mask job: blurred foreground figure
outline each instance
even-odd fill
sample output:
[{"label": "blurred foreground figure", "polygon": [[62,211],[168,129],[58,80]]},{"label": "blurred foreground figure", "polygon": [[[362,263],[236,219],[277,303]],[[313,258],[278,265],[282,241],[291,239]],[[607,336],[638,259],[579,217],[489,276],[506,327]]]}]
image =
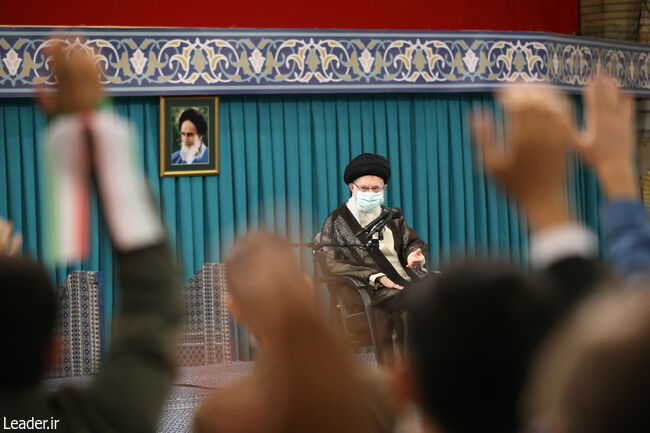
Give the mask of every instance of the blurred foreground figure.
[{"label": "blurred foreground figure", "polygon": [[474,132],[482,151],[477,157],[485,169],[523,209],[531,232],[530,255],[533,273],[530,277],[508,267],[486,263],[460,265],[443,272],[442,276],[423,279],[409,297],[409,341],[406,363],[397,376],[402,389],[399,394],[417,402],[423,410],[429,428],[447,433],[514,433],[520,431],[519,406],[527,375],[535,352],[551,329],[578,303],[591,294],[603,276],[600,267],[594,259],[597,244],[594,235],[575,221],[565,198],[567,194],[567,148],[575,137],[569,103],[566,97],[548,88],[513,86],[498,94],[507,121],[509,144],[498,143],[490,117],[485,113],[474,120]]},{"label": "blurred foreground figure", "polygon": [[551,433],[634,433],[650,431],[650,303],[650,292],[627,291],[596,298],[582,307],[548,344],[539,358],[533,375],[525,409],[527,417],[531,422],[528,431]]},{"label": "blurred foreground figure", "polygon": [[301,272],[293,250],[286,242],[274,235],[256,232],[237,241],[230,252],[226,263],[228,280],[231,291],[230,308],[234,316],[247,326],[260,345],[261,353],[250,376],[214,394],[203,403],[196,414],[194,430],[201,433],[328,432],[391,432],[393,422],[386,384],[374,372],[364,371],[353,363],[343,344],[331,331],[315,309],[311,283]]},{"label": "blurred foreground figure", "polygon": [[600,77],[587,82],[584,98],[586,130],[572,142],[574,150],[596,173],[608,200],[602,211],[602,220],[607,240],[606,256],[625,283],[626,290],[596,298],[583,306],[546,346],[536,363],[525,405],[525,418],[530,432],[594,433],[650,431],[650,392],[650,296],[647,291],[650,272],[650,224],[641,200],[635,176],[633,157],[635,145],[634,102],[631,96],[622,93],[612,78]]},{"label": "blurred foreground figure", "polygon": [[[66,432],[155,432],[158,426],[160,414],[174,375],[173,342],[182,314],[182,302],[176,266],[168,248],[164,230],[143,178],[127,156],[103,157],[112,148],[123,148],[125,143],[111,141],[124,135],[124,123],[110,114],[94,112],[102,94],[93,59],[78,51],[69,55],[58,45],[51,54],[59,92],[40,97],[44,107],[53,118],[50,122],[50,139],[71,157],[75,154],[64,143],[85,143],[74,150],[85,152],[68,161],[62,170],[83,170],[75,164],[86,164],[85,172],[95,171],[101,204],[118,257],[122,304],[114,329],[110,352],[99,372],[86,388],[67,387],[52,394],[44,394],[39,386],[44,374],[57,358],[58,346],[52,335],[56,308],[53,288],[46,273],[38,264],[23,258],[0,258],[0,338],[3,354],[0,358],[0,410],[5,428],[20,430],[50,430]],[[89,149],[89,135],[94,143],[94,149]]]},{"label": "blurred foreground figure", "polygon": [[586,128],[576,140],[572,141],[572,148],[596,174],[606,197],[607,201],[601,210],[601,220],[606,239],[605,253],[609,262],[620,277],[626,280],[626,286],[632,287],[638,283],[642,289],[647,288],[647,283],[650,276],[650,220],[641,200],[640,189],[635,172],[634,151],[636,147],[635,111],[633,96],[622,93],[615,81],[608,77],[600,77],[588,81],[583,98]]},{"label": "blurred foreground figure", "polygon": [[527,373],[527,369],[537,346],[545,336],[554,317],[553,311],[539,287],[529,278],[506,266],[493,263],[468,263],[445,270],[441,276],[428,278],[420,282],[410,296],[409,315],[409,343],[407,347],[407,371],[402,371],[401,381],[406,390],[400,394],[409,396],[421,406],[431,429],[450,433],[491,432],[518,432],[518,401]]}]

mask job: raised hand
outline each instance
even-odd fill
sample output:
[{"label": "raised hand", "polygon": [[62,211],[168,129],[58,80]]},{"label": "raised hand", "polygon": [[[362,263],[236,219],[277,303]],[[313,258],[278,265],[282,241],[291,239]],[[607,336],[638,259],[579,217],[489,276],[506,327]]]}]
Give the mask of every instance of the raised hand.
[{"label": "raised hand", "polygon": [[100,102],[102,98],[102,86],[98,81],[99,73],[92,52],[85,49],[65,49],[63,42],[49,41],[46,53],[53,60],[50,66],[53,70],[56,81],[56,92],[49,92],[42,88],[37,89],[37,96],[39,103],[48,115],[77,112],[94,109]]},{"label": "raised hand", "polygon": [[418,249],[410,253],[407,258],[407,268],[412,268],[421,265],[425,263],[425,258],[420,248],[418,248]]},{"label": "raised hand", "polygon": [[633,157],[635,141],[634,114],[634,101],[632,96],[622,94],[613,78],[601,76],[589,80],[585,88],[583,99],[584,103],[586,127],[579,139],[574,142],[573,148],[581,157],[596,173],[603,186],[608,198],[637,198],[640,193],[634,176]]},{"label": "raised hand", "polygon": [[497,142],[493,126],[493,120],[485,113],[474,117],[472,126],[475,140],[482,151],[484,168],[512,196],[517,200],[524,209],[533,228],[540,229],[569,220],[569,211],[565,199],[567,168],[567,157],[566,152],[569,142],[576,140],[576,132],[573,128],[569,102],[565,95],[548,88],[514,85],[502,91],[498,96],[508,121],[506,135],[509,139],[509,146]]},{"label": "raised hand", "polygon": [[13,224],[9,221],[0,218],[0,255],[9,256],[9,257],[14,256],[17,254],[22,244],[22,234],[13,232]]}]

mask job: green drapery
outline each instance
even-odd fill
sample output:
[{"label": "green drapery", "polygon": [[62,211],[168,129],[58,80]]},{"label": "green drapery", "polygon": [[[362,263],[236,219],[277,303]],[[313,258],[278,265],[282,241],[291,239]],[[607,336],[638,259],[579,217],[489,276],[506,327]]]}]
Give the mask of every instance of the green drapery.
[{"label": "green drapery", "polygon": [[[393,172],[386,194],[386,205],[402,207],[408,222],[430,246],[429,266],[436,269],[453,259],[492,253],[516,263],[525,263],[527,252],[527,234],[514,206],[483,175],[474,160],[469,133],[469,112],[471,108],[495,108],[491,96],[479,94],[455,95],[438,94],[398,95],[317,95],[225,96],[220,99],[219,116],[220,172],[218,176],[159,178],[159,100],[148,97],[120,98],[113,101],[116,110],[131,119],[139,131],[141,163],[164,216],[186,280],[205,262],[221,262],[236,237],[256,228],[267,228],[294,242],[308,242],[319,229],[328,213],[349,198],[349,190],[342,180],[343,169],[350,159],[362,152],[378,152],[390,160]],[[11,219],[24,236],[24,250],[35,257],[42,258],[44,238],[42,168],[38,147],[46,121],[30,99],[0,99],[0,216]],[[94,206],[92,218],[91,255],[85,263],[51,270],[54,281],[61,282],[70,270],[81,269],[103,271],[105,288],[105,308],[109,317],[118,300],[115,262],[107,233]],[[602,199],[594,178],[575,162],[571,188],[577,204],[577,213],[593,227],[598,227],[598,207]],[[236,357],[242,360],[250,357],[248,337],[244,329],[236,329]],[[302,251],[306,271],[311,271],[309,251]]]}]

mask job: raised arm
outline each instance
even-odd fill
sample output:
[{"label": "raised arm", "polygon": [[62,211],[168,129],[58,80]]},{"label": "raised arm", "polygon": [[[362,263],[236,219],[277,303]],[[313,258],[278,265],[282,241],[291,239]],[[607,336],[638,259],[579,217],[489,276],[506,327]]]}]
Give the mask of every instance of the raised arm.
[{"label": "raised arm", "polygon": [[182,301],[179,291],[180,284],[175,262],[167,245],[164,229],[144,178],[131,158],[133,145],[128,123],[111,113],[94,111],[102,96],[93,59],[82,52],[74,52],[69,56],[60,45],[53,50],[53,64],[58,83],[58,92],[40,96],[43,106],[51,117],[50,130],[54,138],[47,145],[63,148],[72,140],[79,140],[79,131],[87,131],[92,140],[89,162],[95,175],[101,205],[118,258],[122,302],[116,322],[110,353],[91,385],[84,390],[69,389],[55,395],[56,405],[69,414],[68,421],[85,423],[88,430],[102,430],[138,432],[153,432],[158,428],[160,414],[174,375],[173,341],[182,315]]},{"label": "raised arm", "polygon": [[484,115],[474,121],[474,132],[482,150],[483,164],[486,170],[519,204],[525,213],[531,233],[531,262],[534,268],[542,271],[540,277],[545,283],[550,297],[560,310],[568,308],[592,290],[601,277],[600,267],[593,258],[596,250],[596,240],[594,235],[579,224],[571,215],[567,198],[567,147],[578,136],[572,125],[572,118],[567,97],[548,88],[532,87],[517,85],[504,90],[499,96],[508,122],[506,136],[510,138],[509,146],[497,142],[489,117]]},{"label": "raised arm", "polygon": [[607,197],[607,203],[602,210],[602,221],[607,241],[606,246],[607,257],[618,272],[625,277],[633,278],[650,274],[650,224],[647,213],[640,200],[639,186],[636,178],[633,160],[635,141],[634,116],[634,102],[631,96],[623,94],[611,78],[599,77],[589,81],[586,87],[583,100],[585,109],[586,127],[580,139],[575,144],[574,148],[588,165],[595,171]]}]

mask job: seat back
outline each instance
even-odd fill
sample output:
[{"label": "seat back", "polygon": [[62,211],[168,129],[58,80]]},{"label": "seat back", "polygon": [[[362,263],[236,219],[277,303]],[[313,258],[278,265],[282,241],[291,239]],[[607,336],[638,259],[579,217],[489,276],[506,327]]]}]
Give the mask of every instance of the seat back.
[{"label": "seat back", "polygon": [[220,263],[206,263],[200,269],[184,286],[183,291],[185,306],[185,313],[183,325],[177,349],[177,361],[179,366],[189,366],[206,365],[229,361],[231,360],[231,322],[226,305],[227,285],[225,275],[225,265]]},{"label": "seat back", "polygon": [[57,314],[54,334],[62,343],[62,352],[60,360],[47,374],[51,378],[92,375],[98,371],[101,361],[105,343],[103,307],[103,291],[101,273],[92,271],[73,271],[56,290],[57,308]]}]

